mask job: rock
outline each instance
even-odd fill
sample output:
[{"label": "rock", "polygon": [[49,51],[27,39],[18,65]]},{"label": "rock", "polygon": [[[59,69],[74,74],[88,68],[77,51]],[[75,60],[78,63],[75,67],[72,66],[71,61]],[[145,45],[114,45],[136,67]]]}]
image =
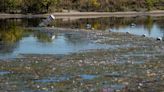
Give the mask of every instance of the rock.
[{"label": "rock", "polygon": [[40,86],[38,85],[35,87],[40,88]]},{"label": "rock", "polygon": [[81,60],[78,61],[81,63],[83,63],[83,61]]},{"label": "rock", "polygon": [[52,68],[53,71],[57,70],[55,69],[57,68]]},{"label": "rock", "polygon": [[138,89],[141,89],[140,85],[139,87],[138,85]]},{"label": "rock", "polygon": [[129,82],[123,82],[124,85],[129,85]]},{"label": "rock", "polygon": [[51,86],[51,89],[54,89],[54,86]]},{"label": "rock", "polygon": [[75,80],[73,80],[72,83],[75,84]]},{"label": "rock", "polygon": [[46,87],[42,88],[42,90],[48,90],[48,88],[44,88]]},{"label": "rock", "polygon": [[143,84],[141,83],[139,83],[139,86],[143,86]]},{"label": "rock", "polygon": [[38,61],[35,61],[35,63],[38,63]]}]

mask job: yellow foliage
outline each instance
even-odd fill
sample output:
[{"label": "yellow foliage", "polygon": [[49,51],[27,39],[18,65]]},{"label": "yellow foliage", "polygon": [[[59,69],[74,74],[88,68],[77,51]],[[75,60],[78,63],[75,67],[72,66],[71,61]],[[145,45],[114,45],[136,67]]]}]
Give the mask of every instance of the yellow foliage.
[{"label": "yellow foliage", "polygon": [[89,3],[93,6],[97,8],[101,5],[100,4],[97,0],[89,0]]}]

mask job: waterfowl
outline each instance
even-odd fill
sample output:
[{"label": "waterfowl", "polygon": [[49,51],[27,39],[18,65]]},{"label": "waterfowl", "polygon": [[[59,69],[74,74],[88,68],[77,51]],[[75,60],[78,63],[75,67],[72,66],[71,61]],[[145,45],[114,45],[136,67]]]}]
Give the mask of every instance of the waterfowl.
[{"label": "waterfowl", "polygon": [[157,37],[156,40],[158,41],[162,41],[162,37]]},{"label": "waterfowl", "polygon": [[142,37],[146,37],[146,34],[143,34]]}]

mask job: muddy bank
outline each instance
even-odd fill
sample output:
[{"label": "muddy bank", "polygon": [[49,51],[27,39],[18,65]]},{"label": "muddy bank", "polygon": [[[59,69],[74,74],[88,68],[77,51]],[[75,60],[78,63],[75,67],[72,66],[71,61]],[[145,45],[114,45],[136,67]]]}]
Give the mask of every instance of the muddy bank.
[{"label": "muddy bank", "polygon": [[143,16],[164,16],[164,11],[160,10],[158,11],[142,12],[73,12],[63,13],[59,13],[43,14],[0,14],[0,18],[43,18],[47,17],[47,16],[52,14],[53,15],[57,18],[90,18],[105,17],[128,17]]},{"label": "muddy bank", "polygon": [[[164,75],[163,77],[164,71],[164,42],[160,41],[154,40],[156,39],[139,36],[132,35],[127,33],[115,33],[107,31],[96,31],[86,30],[82,32],[90,35],[90,40],[96,43],[109,44],[114,46],[118,48],[110,49],[100,49],[90,50],[78,53],[74,53],[67,55],[35,55],[37,54],[22,55],[25,57],[12,60],[6,60],[0,61],[0,91],[15,92],[21,91],[28,92],[73,92],[162,92],[164,84]],[[77,31],[72,32],[78,32]]]}]

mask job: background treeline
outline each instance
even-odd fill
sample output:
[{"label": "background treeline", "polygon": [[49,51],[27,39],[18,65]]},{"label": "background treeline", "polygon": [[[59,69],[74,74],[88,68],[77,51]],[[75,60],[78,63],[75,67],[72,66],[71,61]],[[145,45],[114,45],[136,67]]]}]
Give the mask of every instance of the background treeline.
[{"label": "background treeline", "polygon": [[156,10],[164,10],[164,0],[0,0],[0,12],[11,13],[39,13],[56,12],[60,12],[65,11],[69,12],[70,10],[83,11],[83,12],[90,11],[103,11],[107,12],[124,11],[139,11]]}]

